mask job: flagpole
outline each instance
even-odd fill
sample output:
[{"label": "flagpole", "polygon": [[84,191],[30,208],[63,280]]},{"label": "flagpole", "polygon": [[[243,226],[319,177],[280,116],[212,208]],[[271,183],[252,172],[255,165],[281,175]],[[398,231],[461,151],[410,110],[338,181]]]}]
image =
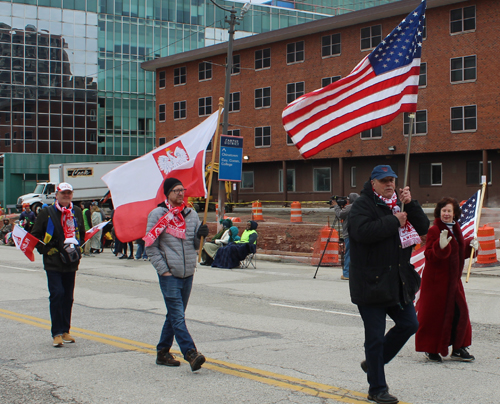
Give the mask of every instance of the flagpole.
[{"label": "flagpole", "polygon": [[[207,189],[207,195],[205,205],[204,215],[202,224],[205,224],[207,219],[209,200],[212,186],[213,170],[215,162],[215,157],[219,135],[220,123],[223,108],[224,104],[224,98],[220,96],[219,100],[219,104],[218,120],[212,148],[212,156],[211,165],[209,173],[209,179]],[[200,248],[198,254],[198,262],[202,261],[201,260],[201,255],[203,247],[204,237],[201,237],[200,242]]]},{"label": "flagpole", "polygon": [[[409,162],[410,158],[411,142],[414,121],[415,117],[415,113],[410,113],[409,115],[410,121],[409,132],[408,137],[407,150],[405,158],[405,168],[404,177],[403,190],[407,185],[408,180]],[[401,210],[403,213],[404,209],[404,203],[402,203]]]},{"label": "flagpole", "polygon": [[[477,235],[477,230],[479,226],[482,208],[483,206],[484,197],[486,186],[486,176],[482,176],[483,179],[481,193],[480,202],[477,219],[475,224],[475,228],[474,239],[476,239]],[[472,247],[471,251],[468,268],[466,278],[466,283],[468,283],[471,272],[471,268],[473,259],[474,252],[476,251]]]}]

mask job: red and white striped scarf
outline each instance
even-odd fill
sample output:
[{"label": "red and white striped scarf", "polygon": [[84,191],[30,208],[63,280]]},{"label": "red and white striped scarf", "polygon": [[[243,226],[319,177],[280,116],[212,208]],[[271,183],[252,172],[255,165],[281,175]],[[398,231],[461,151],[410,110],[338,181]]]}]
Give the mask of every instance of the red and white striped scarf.
[{"label": "red and white striped scarf", "polygon": [[68,207],[62,207],[56,199],[55,206],[57,210],[61,211],[61,224],[64,232],[65,240],[66,244],[70,243],[75,244],[79,244],[75,237],[76,233],[75,219],[73,212],[73,204],[71,201]]},{"label": "red and white striped scarf", "polygon": [[181,213],[187,205],[183,202],[179,207],[172,207],[166,200],[165,202],[168,212],[163,216],[160,219],[157,223],[148,233],[143,239],[146,247],[150,247],[161,234],[163,230],[177,238],[186,239],[186,225],[185,220]]},{"label": "red and white striped scarf", "polygon": [[[412,224],[407,220],[404,227],[399,227],[399,234],[401,242],[402,247],[405,248],[421,243],[421,240],[418,234]],[[393,214],[395,214],[401,211],[397,203],[397,196],[395,191],[390,199],[386,199],[373,190],[374,193],[391,209]]]}]

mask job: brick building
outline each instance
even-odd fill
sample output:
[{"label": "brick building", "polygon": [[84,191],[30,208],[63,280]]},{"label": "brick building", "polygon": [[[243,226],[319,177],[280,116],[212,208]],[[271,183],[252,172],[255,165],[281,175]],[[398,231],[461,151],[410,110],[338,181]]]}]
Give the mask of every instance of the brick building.
[{"label": "brick building", "polygon": [[[403,181],[409,124],[405,115],[401,114],[388,124],[352,137],[323,151],[308,160],[303,159],[284,131],[281,121],[282,109],[297,97],[345,76],[420,2],[416,0],[406,0],[236,40],[234,44],[233,58],[235,66],[231,80],[229,119],[229,133],[244,137],[243,179],[235,196],[240,201],[262,200],[285,201],[327,200],[332,195],[344,195],[361,190],[373,167],[378,164],[390,164]],[[500,83],[496,76],[500,52],[500,44],[496,40],[500,26],[500,2],[488,0],[428,0],[415,129],[411,150],[409,181],[413,196],[423,203],[433,203],[446,195],[465,200],[478,188],[481,174],[488,174],[487,202],[490,207],[500,199],[500,136],[498,112]],[[156,137],[159,145],[191,129],[217,108],[218,98],[224,95],[226,44],[221,44],[158,59],[141,64],[144,69],[156,72]]]}]

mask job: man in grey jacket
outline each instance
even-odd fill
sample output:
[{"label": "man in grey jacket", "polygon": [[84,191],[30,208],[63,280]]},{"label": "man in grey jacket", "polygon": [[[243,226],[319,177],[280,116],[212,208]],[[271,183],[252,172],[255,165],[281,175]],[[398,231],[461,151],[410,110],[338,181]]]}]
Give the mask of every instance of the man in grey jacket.
[{"label": "man in grey jacket", "polygon": [[342,221],[342,237],[344,240],[344,258],[343,273],[341,277],[342,280],[349,280],[350,254],[350,250],[348,228],[348,216],[351,209],[353,203],[360,195],[356,193],[350,193],[347,199],[348,204],[343,206],[339,206],[333,198],[332,202],[336,217]]},{"label": "man in grey jacket", "polygon": [[157,365],[179,366],[180,364],[170,352],[174,336],[184,357],[190,364],[192,371],[200,369],[205,360],[204,356],[198,352],[185,323],[185,312],[191,292],[193,277],[196,266],[197,253],[200,243],[200,238],[208,236],[208,226],[202,225],[196,212],[186,206],[184,201],[185,189],[181,181],[175,178],[167,178],[164,183],[164,193],[167,199],[151,212],[148,217],[147,232],[145,238],[146,252],[152,264],[157,271],[161,290],[166,304],[167,312],[165,321],[157,348],[157,357],[156,361]]}]

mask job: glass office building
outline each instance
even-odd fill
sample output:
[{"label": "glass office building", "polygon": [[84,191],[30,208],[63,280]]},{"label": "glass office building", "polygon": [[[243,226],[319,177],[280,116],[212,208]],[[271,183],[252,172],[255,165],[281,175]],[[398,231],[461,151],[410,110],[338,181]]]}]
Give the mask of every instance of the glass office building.
[{"label": "glass office building", "polygon": [[[9,153],[24,153],[32,166],[36,163],[38,154],[49,154],[53,162],[57,162],[57,156],[78,154],[98,156],[123,156],[124,161],[144,154],[155,148],[155,86],[154,73],[142,70],[140,64],[145,61],[207,46],[227,40],[227,13],[206,0],[0,0],[0,202],[8,203],[18,197],[7,193],[18,192],[1,185],[11,173],[1,157]],[[323,6],[312,10],[299,10],[300,6],[287,2],[286,8],[269,5],[253,5],[237,28],[236,38],[295,25],[337,14],[347,10],[324,5],[325,0],[311,0],[302,2]],[[46,160],[39,159],[39,168],[23,180],[35,181],[48,178]],[[217,1],[221,6],[241,8],[244,3],[228,1]],[[377,5],[388,1],[381,0],[368,2]]]}]

